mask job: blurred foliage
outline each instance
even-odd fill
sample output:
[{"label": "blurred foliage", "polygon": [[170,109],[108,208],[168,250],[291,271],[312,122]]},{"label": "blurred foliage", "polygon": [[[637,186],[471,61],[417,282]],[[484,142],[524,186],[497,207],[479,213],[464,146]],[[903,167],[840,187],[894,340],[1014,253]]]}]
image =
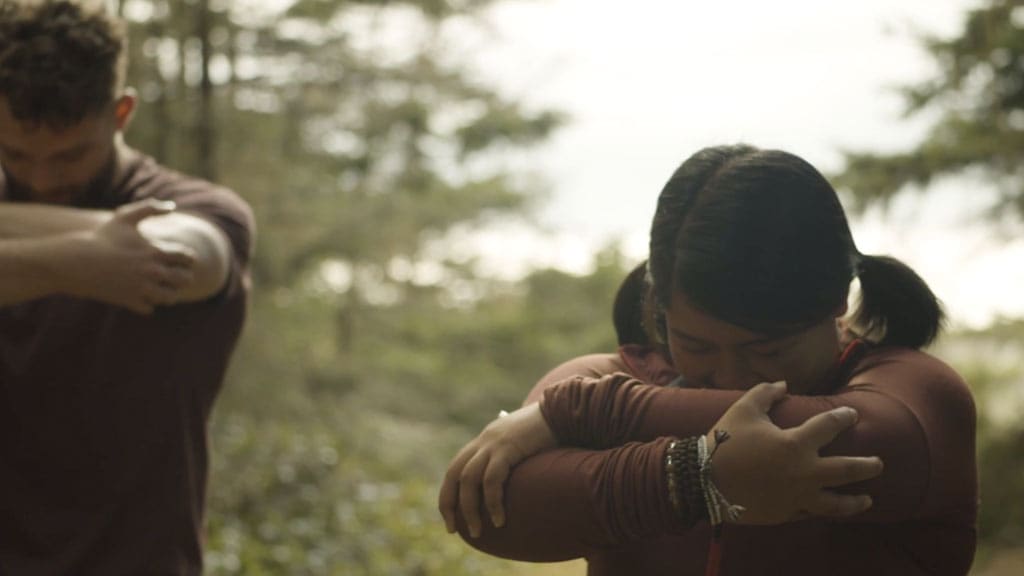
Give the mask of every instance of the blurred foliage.
[{"label": "blurred foliage", "polygon": [[937,68],[936,77],[903,88],[907,116],[934,112],[938,118],[923,141],[909,151],[894,153],[851,151],[845,153],[845,167],[834,180],[839,187],[850,193],[855,207],[864,208],[873,204],[885,205],[900,192],[909,188],[923,190],[936,178],[968,172],[999,192],[988,213],[994,221],[1007,216],[1019,222],[1024,215],[1024,59],[1024,0],[986,0],[965,15],[959,35],[953,38],[926,36],[921,39]]},{"label": "blurred foliage", "polygon": [[472,75],[472,63],[447,47],[446,24],[472,25],[489,0],[340,1],[336,0],[248,1],[119,0],[112,3],[130,24],[130,81],[142,101],[127,140],[172,167],[218,180],[242,194],[254,206],[259,230],[251,316],[213,419],[207,543],[208,573],[249,575],[520,574],[526,568],[479,554],[445,531],[436,507],[437,487],[450,456],[501,409],[514,409],[545,370],[576,354],[612,349],[611,298],[627,266],[613,247],[596,257],[593,273],[580,277],[544,269],[515,284],[479,277],[473,262],[451,258],[451,233],[468,238],[481,224],[527,219],[545,191],[539,177],[505,170],[495,159],[542,141],[563,122],[556,110],[533,110],[504,96]]},{"label": "blurred foliage", "polygon": [[[594,273],[581,278],[550,270],[536,272],[522,285],[493,285],[488,296],[467,306],[447,307],[428,294],[416,294],[409,302],[363,309],[358,322],[360,335],[349,352],[338,353],[338,332],[330,299],[283,302],[260,299],[214,421],[214,445],[210,503],[210,571],[215,574],[520,574],[527,568],[483,556],[445,532],[436,509],[437,488],[447,462],[461,446],[501,409],[517,408],[530,385],[561,360],[587,351],[612,349],[614,342],[610,326],[610,298],[623,274],[624,264],[615,257],[600,261]],[[278,329],[299,324],[291,340]],[[557,283],[563,289],[553,292],[544,289]]]},{"label": "blurred foliage", "polygon": [[[557,110],[532,110],[478,81],[465,53],[453,53],[446,40],[447,23],[471,24],[491,0],[296,0],[268,3],[251,0],[110,0],[131,25],[131,81],[142,102],[127,140],[170,166],[216,179],[241,193],[255,208],[259,229],[251,316],[211,424],[212,444],[207,543],[208,573],[257,575],[392,574],[429,575],[562,573],[485,557],[445,533],[436,508],[436,491],[449,457],[501,409],[513,409],[543,372],[571,356],[614,348],[610,309],[617,284],[631,266],[613,246],[595,257],[592,272],[582,276],[540,269],[515,283],[477,275],[474,262],[453,258],[451,235],[509,219],[525,220],[545,194],[539,178],[505,170],[498,159],[544,141],[563,121]],[[949,114],[910,163],[897,157],[853,155],[843,182],[865,202],[887,198],[904,185],[977,163],[1008,179],[1016,173],[1021,100],[1013,95],[1022,85],[1020,18],[1004,18],[1016,4],[997,2],[970,13],[966,39],[929,42],[948,78],[908,90],[912,110],[943,105]],[[1022,538],[1024,428],[1014,418],[996,419],[983,408],[979,425],[982,488],[981,565]],[[992,357],[1020,358],[1024,325],[1007,323],[986,332],[947,336],[943,349],[975,389],[981,407],[1019,402],[1022,374],[1015,361],[991,362]]]},{"label": "blurred foliage", "polygon": [[[834,180],[860,210],[872,205],[886,206],[896,196],[909,188],[927,193],[929,184],[943,177],[966,175],[985,188],[997,191],[995,202],[986,207],[987,224],[1020,223],[1024,215],[1024,0],[985,0],[964,14],[959,33],[950,39],[924,35],[920,40],[937,68],[934,77],[902,88],[907,116],[924,115],[937,118],[925,138],[910,151],[891,153],[846,151],[844,168]],[[979,525],[980,546],[976,572],[988,574],[1020,573],[1014,569],[985,568],[991,566],[1021,566],[1019,548],[1024,539],[1024,465],[1024,425],[1019,416],[1024,410],[1024,373],[1019,362],[1024,353],[1024,323],[1008,319],[985,330],[946,336],[939,356],[948,357],[972,387],[979,405],[978,451],[981,498]],[[978,206],[986,197],[965,186],[972,196],[968,203]],[[999,560],[1008,557],[1017,558],[1008,564]]]},{"label": "blurred foliage", "polygon": [[1005,558],[1019,558],[1022,551],[1020,544],[1024,538],[1024,427],[1019,415],[1024,411],[1024,369],[1019,360],[1024,354],[1024,320],[1005,320],[983,330],[956,333],[943,338],[936,353],[950,362],[966,380],[975,396],[978,410],[977,441],[981,505],[979,516],[979,548],[974,572],[986,574],[1016,574],[1012,571],[988,569],[993,566],[1002,565]]}]

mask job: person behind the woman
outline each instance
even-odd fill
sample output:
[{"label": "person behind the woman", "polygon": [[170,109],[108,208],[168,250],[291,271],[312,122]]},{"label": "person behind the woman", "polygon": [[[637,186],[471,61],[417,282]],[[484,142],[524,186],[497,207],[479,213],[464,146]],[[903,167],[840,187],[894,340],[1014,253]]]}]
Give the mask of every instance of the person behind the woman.
[{"label": "person behind the woman", "polygon": [[[964,381],[944,363],[919,350],[936,338],[943,318],[937,299],[918,275],[896,259],[859,253],[834,189],[810,164],[789,153],[741,146],[702,149],[679,167],[662,190],[651,230],[649,264],[651,287],[650,347],[578,358],[553,370],[532,390],[523,408],[492,423],[454,458],[441,490],[440,507],[448,527],[485,552],[518,560],[547,561],[587,557],[590,574],[871,574],[966,574],[974,557],[977,505],[974,404]],[[846,315],[850,282],[858,278],[861,300],[852,315]]]},{"label": "person behind the woman", "polygon": [[634,267],[625,277],[617,290],[613,303],[612,316],[617,342],[620,347],[631,345],[650,347],[650,338],[645,328],[643,318],[643,309],[644,295],[647,289],[645,280],[647,265],[646,259]]}]

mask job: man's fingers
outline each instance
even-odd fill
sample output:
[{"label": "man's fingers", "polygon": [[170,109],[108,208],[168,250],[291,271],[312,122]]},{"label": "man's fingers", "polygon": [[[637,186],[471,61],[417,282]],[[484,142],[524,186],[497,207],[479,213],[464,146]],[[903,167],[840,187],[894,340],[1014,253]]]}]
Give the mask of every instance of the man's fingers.
[{"label": "man's fingers", "polygon": [[143,220],[149,217],[167,214],[173,211],[176,207],[174,202],[151,199],[148,200],[136,202],[119,207],[116,211],[115,217],[123,221],[132,225],[136,225]]},{"label": "man's fingers", "polygon": [[822,489],[808,504],[807,511],[816,516],[841,517],[848,516],[864,512],[871,507],[872,501],[869,495],[842,495]]},{"label": "man's fingers", "polygon": [[157,261],[166,266],[173,266],[181,268],[190,268],[194,267],[196,260],[196,256],[194,252],[181,245],[164,242],[154,242],[154,246],[156,250],[156,257]]},{"label": "man's fingers", "polygon": [[751,407],[760,413],[767,414],[774,404],[785,397],[787,388],[784,380],[772,383],[762,383],[755,386],[746,392],[736,403],[742,403]]},{"label": "man's fingers", "polygon": [[836,487],[873,478],[881,474],[884,468],[882,460],[876,457],[844,457],[837,456],[821,458],[816,464],[817,472],[816,476],[823,487]]},{"label": "man's fingers", "polygon": [[792,429],[791,433],[796,436],[802,441],[815,448],[819,448],[831,442],[842,432],[856,423],[858,418],[857,411],[850,407],[840,407],[816,415],[810,418],[797,428]]},{"label": "man's fingers", "polygon": [[178,301],[179,295],[179,291],[177,288],[160,284],[157,284],[149,288],[146,297],[147,301],[154,305],[164,306],[174,304]]},{"label": "man's fingers", "polygon": [[189,269],[194,266],[196,259],[194,255],[190,253],[182,251],[161,251],[159,259],[161,263],[168,266],[172,266],[180,268]]},{"label": "man's fingers", "polygon": [[485,504],[491,517],[492,522],[495,527],[504,526],[505,518],[503,506],[504,486],[509,474],[510,467],[500,459],[492,458],[484,474],[483,485]]},{"label": "man's fingers", "polygon": [[180,289],[190,284],[194,279],[195,275],[193,271],[189,269],[173,266],[161,266],[155,268],[151,273],[151,279],[162,286],[176,290]]}]

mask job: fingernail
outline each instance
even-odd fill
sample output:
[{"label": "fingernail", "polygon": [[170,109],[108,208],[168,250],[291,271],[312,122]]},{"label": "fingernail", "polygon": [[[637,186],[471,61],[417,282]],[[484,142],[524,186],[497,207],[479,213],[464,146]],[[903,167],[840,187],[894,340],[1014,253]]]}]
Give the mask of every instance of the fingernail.
[{"label": "fingernail", "polygon": [[492,521],[495,527],[498,528],[502,527],[504,524],[504,517],[499,515],[497,515],[492,517]]},{"label": "fingernail", "polygon": [[869,509],[873,504],[873,501],[871,497],[867,495],[865,495],[862,499],[862,509],[865,510]]},{"label": "fingernail", "polygon": [[785,389],[787,385],[786,381],[781,380],[772,383],[772,386],[777,388],[781,388]]},{"label": "fingernail", "polygon": [[478,528],[470,528],[470,536],[473,538],[478,538],[480,534],[480,532]]}]

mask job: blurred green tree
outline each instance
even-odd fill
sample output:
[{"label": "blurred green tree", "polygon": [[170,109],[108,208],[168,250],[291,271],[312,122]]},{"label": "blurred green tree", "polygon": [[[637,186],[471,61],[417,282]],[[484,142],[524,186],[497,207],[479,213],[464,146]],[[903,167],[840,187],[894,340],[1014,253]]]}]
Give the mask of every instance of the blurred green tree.
[{"label": "blurred green tree", "polygon": [[[960,33],[952,38],[925,36],[922,40],[938,69],[935,77],[903,88],[907,116],[935,113],[937,118],[926,137],[911,150],[897,153],[846,152],[843,170],[833,179],[860,210],[873,205],[887,206],[898,194],[911,189],[927,193],[930,185],[940,178],[966,175],[996,192],[995,201],[985,207],[985,223],[1020,225],[1024,216],[1024,0],[987,0],[965,13]],[[1018,550],[1024,530],[1024,513],[1019,503],[1024,500],[1024,427],[1019,418],[999,418],[1000,411],[1024,409],[1019,392],[1022,376],[1018,360],[1024,347],[1024,325],[1019,321],[1004,321],[985,330],[949,335],[941,346],[973,389],[979,406],[978,433],[980,496],[978,570],[984,570],[991,558]],[[984,202],[983,195],[974,194],[973,202]]]},{"label": "blurred green tree", "polygon": [[998,567],[1021,555],[1020,541],[1024,533],[1024,512],[1020,503],[1024,498],[1024,426],[1020,422],[1019,415],[1024,408],[1024,374],[1019,361],[1024,348],[1024,323],[1020,320],[1005,320],[984,329],[955,333],[944,338],[939,344],[937,354],[951,363],[970,385],[976,400],[978,415],[977,438],[977,456],[979,465],[980,501],[978,534],[979,546],[974,572],[986,574],[1016,574]]},{"label": "blurred green tree", "polygon": [[923,141],[909,151],[894,153],[846,151],[844,167],[835,179],[836,184],[849,193],[856,207],[863,208],[873,204],[885,205],[900,192],[912,188],[924,190],[931,181],[944,176],[971,173],[996,186],[998,198],[988,209],[994,221],[1009,215],[1019,222],[1024,215],[1024,60],[1024,0],[987,0],[966,13],[960,34],[953,38],[924,37],[922,41],[937,66],[937,75],[920,83],[902,88],[908,117],[934,111],[938,118]]},{"label": "blurred green tree", "polygon": [[445,533],[436,508],[436,489],[446,463],[460,445],[503,408],[515,408],[536,379],[560,361],[580,353],[613,348],[610,301],[627,265],[612,247],[596,259],[592,274],[575,276],[552,270],[537,271],[520,283],[481,278],[473,262],[454,257],[452,234],[465,238],[482,225],[528,217],[545,191],[539,177],[509,170],[504,159],[545,140],[564,120],[555,110],[534,110],[506,96],[474,75],[469,53],[452,50],[452,27],[475,26],[491,0],[283,0],[276,2],[209,0],[117,0],[111,4],[130,23],[130,81],[142,102],[127,140],[170,166],[218,180],[241,193],[254,206],[259,230],[251,316],[213,419],[207,562],[210,574],[518,574],[522,568],[478,554]]}]

